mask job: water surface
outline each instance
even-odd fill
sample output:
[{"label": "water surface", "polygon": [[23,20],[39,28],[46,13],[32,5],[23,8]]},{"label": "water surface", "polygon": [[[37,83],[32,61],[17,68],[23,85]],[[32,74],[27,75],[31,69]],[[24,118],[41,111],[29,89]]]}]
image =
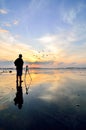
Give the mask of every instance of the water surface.
[{"label": "water surface", "polygon": [[64,69],[56,70],[36,69],[30,71],[32,80],[31,82],[29,75],[25,76],[23,73],[23,82],[21,87],[17,87],[16,82],[15,70],[11,73],[0,73],[0,130],[52,130],[86,130],[86,70],[84,69],[75,69],[77,70]]}]

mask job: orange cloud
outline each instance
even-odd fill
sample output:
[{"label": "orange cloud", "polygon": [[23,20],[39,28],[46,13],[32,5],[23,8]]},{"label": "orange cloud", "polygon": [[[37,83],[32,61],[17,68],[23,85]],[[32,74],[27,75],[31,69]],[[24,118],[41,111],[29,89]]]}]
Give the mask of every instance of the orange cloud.
[{"label": "orange cloud", "polygon": [[4,29],[0,29],[0,33],[6,33],[10,31]]}]

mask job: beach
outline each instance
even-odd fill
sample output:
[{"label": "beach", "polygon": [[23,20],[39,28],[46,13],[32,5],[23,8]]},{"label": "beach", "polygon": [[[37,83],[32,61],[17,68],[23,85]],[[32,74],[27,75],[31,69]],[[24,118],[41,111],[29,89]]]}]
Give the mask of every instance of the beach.
[{"label": "beach", "polygon": [[[0,130],[86,130],[86,69],[31,69],[30,72],[30,77],[27,73],[26,78],[23,70],[23,75],[22,77],[23,81],[21,87],[16,85],[16,71],[12,69],[12,73],[0,73]],[[19,107],[19,106],[19,101],[21,105],[21,107]],[[30,78],[31,75],[32,81]],[[19,100],[16,99],[19,98]],[[21,88],[16,88],[19,87]]]}]

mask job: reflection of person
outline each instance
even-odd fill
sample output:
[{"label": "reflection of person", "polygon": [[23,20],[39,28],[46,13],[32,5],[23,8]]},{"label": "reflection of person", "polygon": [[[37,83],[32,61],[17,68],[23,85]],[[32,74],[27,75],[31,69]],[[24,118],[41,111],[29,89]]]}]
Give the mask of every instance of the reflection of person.
[{"label": "reflection of person", "polygon": [[21,109],[22,107],[23,102],[23,98],[22,87],[20,85],[19,87],[17,83],[16,90],[17,88],[16,97],[14,99],[15,105],[18,105],[18,108]]},{"label": "reflection of person", "polygon": [[14,61],[15,67],[16,65],[17,77],[16,76],[18,82],[18,78],[19,76],[20,82],[22,81],[21,76],[22,76],[23,64],[24,63],[22,58],[22,54],[19,54],[19,58],[18,58]]}]

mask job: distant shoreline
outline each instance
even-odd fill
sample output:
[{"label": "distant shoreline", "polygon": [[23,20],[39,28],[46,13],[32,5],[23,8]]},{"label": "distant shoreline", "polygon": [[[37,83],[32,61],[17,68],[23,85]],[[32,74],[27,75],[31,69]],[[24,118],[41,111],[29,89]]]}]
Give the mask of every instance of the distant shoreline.
[{"label": "distant shoreline", "polygon": [[[66,69],[73,69],[71,70],[76,69],[86,69],[86,67],[70,67],[58,68],[39,68],[33,67],[28,69],[44,69],[53,70]],[[16,68],[0,68],[0,70],[16,70]],[[24,67],[23,69],[25,69]]]}]

